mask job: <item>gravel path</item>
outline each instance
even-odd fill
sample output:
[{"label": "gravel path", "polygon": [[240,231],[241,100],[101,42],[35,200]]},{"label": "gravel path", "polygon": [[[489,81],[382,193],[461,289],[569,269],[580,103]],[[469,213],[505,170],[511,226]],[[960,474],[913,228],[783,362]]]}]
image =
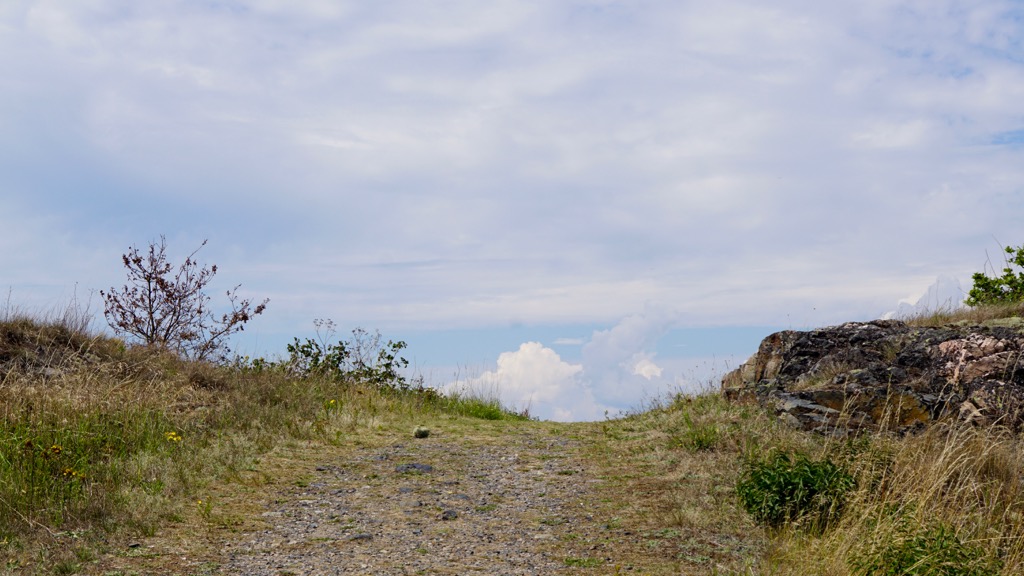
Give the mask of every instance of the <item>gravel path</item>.
[{"label": "gravel path", "polygon": [[579,458],[575,442],[532,429],[506,439],[489,437],[457,440],[438,435],[381,448],[361,448],[333,458],[328,454],[308,482],[290,489],[290,493],[275,495],[274,503],[263,515],[270,529],[244,535],[225,549],[220,574],[255,575],[322,575],[481,574],[524,575],[565,573],[607,565],[602,542],[603,519],[589,515],[596,483]]}]

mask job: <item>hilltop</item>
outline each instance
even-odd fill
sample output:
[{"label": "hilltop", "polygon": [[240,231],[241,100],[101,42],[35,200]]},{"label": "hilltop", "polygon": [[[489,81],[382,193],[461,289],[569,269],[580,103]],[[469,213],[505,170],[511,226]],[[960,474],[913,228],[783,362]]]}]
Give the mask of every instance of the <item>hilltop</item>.
[{"label": "hilltop", "polygon": [[[937,423],[908,436],[874,432],[842,438],[805,432],[786,424],[756,402],[730,402],[718,394],[670,397],[621,419],[571,424],[539,422],[502,408],[494,399],[448,396],[413,386],[388,386],[342,375],[297,374],[279,366],[240,361],[224,364],[189,362],[163,351],[132,346],[90,331],[74,314],[52,319],[7,316],[0,326],[0,569],[12,574],[298,574],[307,572],[403,574],[406,569],[427,573],[734,574],[1015,574],[1024,569],[1024,500],[1020,485],[1024,464],[1019,437],[1008,429]],[[925,565],[938,558],[958,571],[912,571],[911,564]],[[416,426],[430,428],[427,438],[414,438]],[[930,319],[941,324],[965,319]]]}]

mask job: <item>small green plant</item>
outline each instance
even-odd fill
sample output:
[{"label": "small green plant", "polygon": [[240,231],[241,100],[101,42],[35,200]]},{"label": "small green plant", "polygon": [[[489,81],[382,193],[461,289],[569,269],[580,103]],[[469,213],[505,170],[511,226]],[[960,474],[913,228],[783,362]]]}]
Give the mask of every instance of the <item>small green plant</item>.
[{"label": "small green plant", "polygon": [[206,521],[210,521],[212,512],[212,502],[208,499],[205,500],[201,499],[196,500],[197,511],[200,516]]},{"label": "small green plant", "polygon": [[503,420],[513,415],[503,409],[497,401],[491,401],[475,398],[459,398],[457,403],[459,411],[464,415],[486,420]]},{"label": "small green plant", "polygon": [[430,388],[418,389],[419,395],[425,404],[431,405],[447,413],[494,421],[503,420],[526,421],[531,420],[528,410],[517,411],[503,406],[497,397],[488,397],[477,392],[455,391],[444,394],[440,394]]},{"label": "small green plant", "polygon": [[1001,276],[989,276],[981,271],[972,275],[973,285],[965,302],[968,306],[974,307],[986,305],[997,305],[1010,304],[1024,301],[1024,272],[1015,271],[1013,267],[1024,269],[1024,246],[1014,247],[1006,246],[1004,250],[1007,255]]},{"label": "small green plant", "polygon": [[580,567],[589,568],[601,566],[602,561],[596,558],[582,557],[567,557],[564,561],[565,565],[571,567]]},{"label": "small green plant", "polygon": [[999,560],[988,555],[982,547],[960,539],[953,529],[943,524],[936,525],[915,531],[911,530],[907,521],[901,521],[895,532],[849,562],[855,576],[997,576],[1002,568]]},{"label": "small green plant", "polygon": [[683,420],[686,428],[683,432],[681,437],[677,438],[675,442],[695,452],[710,451],[714,449],[720,438],[720,432],[718,428],[715,424],[699,424],[695,423],[688,413],[683,413]]},{"label": "small green plant", "polygon": [[806,530],[818,532],[823,531],[837,519],[841,513],[847,493],[855,487],[855,479],[842,468],[829,460],[813,461],[801,454],[790,455],[783,452],[772,452],[766,459],[749,459],[735,489],[744,508],[760,523],[772,528],[780,528],[787,524],[794,524]]}]

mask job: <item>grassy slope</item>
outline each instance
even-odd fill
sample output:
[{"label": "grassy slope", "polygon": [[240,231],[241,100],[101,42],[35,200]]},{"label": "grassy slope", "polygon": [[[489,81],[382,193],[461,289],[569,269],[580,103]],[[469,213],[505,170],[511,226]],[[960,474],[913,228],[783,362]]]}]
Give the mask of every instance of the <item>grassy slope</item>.
[{"label": "grassy slope", "polygon": [[[633,566],[642,574],[987,574],[984,569],[1001,563],[1001,574],[1024,574],[1024,459],[1019,438],[1001,430],[937,429],[913,438],[872,437],[849,441],[830,440],[789,431],[756,407],[731,405],[714,395],[675,399],[622,420],[568,425],[521,421],[480,399],[389,393],[344,382],[289,379],[278,373],[259,373],[191,365],[164,355],[123,348],[117,341],[85,335],[74,323],[10,319],[0,323],[0,363],[23,365],[0,379],[0,574],[153,573],[181,555],[202,560],[193,573],[213,573],[219,542],[259,526],[263,497],[302,480],[323,452],[386,444],[421,423],[441,423],[455,434],[514,434],[520,429],[580,438],[592,467],[606,479],[595,507],[608,521],[614,562],[579,572],[615,573],[616,567]],[[790,528],[769,531],[757,526],[739,504],[734,488],[745,464],[773,451],[798,452],[842,463],[858,480],[839,525],[818,536]],[[876,568],[895,545],[923,555],[960,554],[960,571],[886,572]]]}]

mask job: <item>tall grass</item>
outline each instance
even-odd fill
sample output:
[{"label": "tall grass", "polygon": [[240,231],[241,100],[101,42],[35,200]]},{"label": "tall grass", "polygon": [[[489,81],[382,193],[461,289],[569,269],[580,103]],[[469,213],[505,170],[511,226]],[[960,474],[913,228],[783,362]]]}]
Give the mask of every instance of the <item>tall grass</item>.
[{"label": "tall grass", "polygon": [[940,309],[936,311],[930,311],[900,319],[911,326],[931,327],[957,323],[970,324],[981,324],[995,321],[1019,319],[1024,313],[1024,303],[990,305],[975,307],[964,307],[952,309]]},{"label": "tall grass", "polygon": [[984,429],[958,425],[937,425],[919,435],[904,438],[868,437],[832,448],[837,456],[845,450],[846,463],[858,478],[858,489],[850,495],[842,520],[835,528],[818,539],[790,532],[780,535],[769,563],[777,574],[895,575],[916,574],[1010,575],[1024,573],[1024,448],[1019,437],[1002,429]]},{"label": "tall grass", "polygon": [[[429,390],[401,390],[381,388],[339,378],[291,378],[283,371],[186,362],[163,351],[127,347],[120,341],[87,331],[88,321],[72,313],[35,318],[8,308],[0,318],[0,556],[9,568],[43,567],[60,561],[71,572],[80,546],[102,547],[109,537],[156,534],[163,523],[182,518],[211,482],[238,479],[254,466],[255,458],[283,443],[296,440],[335,443],[351,435],[388,427],[408,428],[437,415],[453,414],[492,419],[521,417],[486,399],[441,395]],[[74,550],[63,544],[68,533],[76,534]]]},{"label": "tall grass", "polygon": [[[681,396],[624,419],[604,424],[610,458],[621,463],[623,476],[640,475],[643,486],[658,488],[644,494],[644,521],[653,528],[679,530],[689,552],[680,565],[680,573],[711,573],[710,566],[717,566],[718,574],[769,574],[779,576],[892,576],[927,575],[1006,576],[1024,574],[1024,442],[1018,434],[1002,429],[939,422],[917,435],[871,434],[848,438],[828,437],[801,432],[781,424],[772,414],[753,404],[730,403],[717,394]],[[712,533],[716,542],[737,542],[736,548],[694,545]],[[816,515],[824,505],[827,516]]]}]

